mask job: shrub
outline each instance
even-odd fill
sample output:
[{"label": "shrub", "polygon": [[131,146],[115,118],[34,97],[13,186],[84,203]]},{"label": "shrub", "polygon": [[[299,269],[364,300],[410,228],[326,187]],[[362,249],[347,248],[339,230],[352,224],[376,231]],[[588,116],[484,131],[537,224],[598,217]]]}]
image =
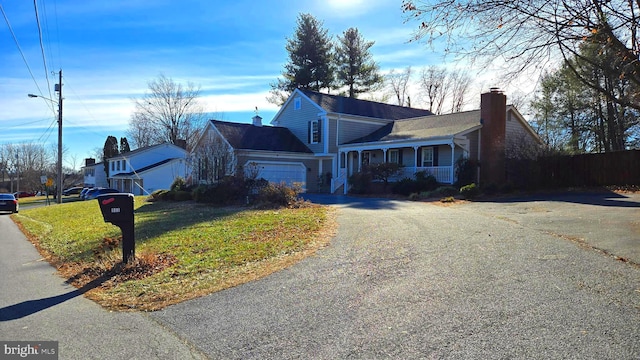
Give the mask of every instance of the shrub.
[{"label": "shrub", "polygon": [[302,190],[299,184],[295,184],[292,186],[287,185],[287,184],[283,182],[281,183],[269,183],[260,189],[255,200],[262,205],[279,206],[290,207],[302,200],[298,197]]},{"label": "shrub", "polygon": [[356,194],[363,194],[367,193],[371,191],[372,178],[371,174],[367,171],[360,171],[362,172],[355,173],[348,178],[348,182],[350,186],[350,192]]},{"label": "shrub", "polygon": [[179,191],[172,191],[173,195],[173,200],[178,201],[187,201],[192,199],[191,192],[182,190],[177,190]]},{"label": "shrub", "polygon": [[418,191],[432,191],[438,187],[438,183],[436,179],[432,174],[428,174],[424,171],[420,171],[415,173],[415,177],[418,184]]},{"label": "shrub", "polygon": [[187,188],[185,180],[181,177],[180,176],[176,177],[170,187],[170,191],[185,191]]},{"label": "shrub", "polygon": [[396,175],[400,172],[400,165],[396,163],[379,163],[377,164],[373,164],[369,166],[369,170],[373,179],[383,181],[384,185],[384,189],[386,190],[388,183],[389,178]]},{"label": "shrub", "polygon": [[456,187],[452,186],[441,186],[436,189],[430,193],[430,195],[436,197],[441,196],[445,197],[458,195],[459,191]]},{"label": "shrub", "polygon": [[497,193],[498,191],[498,187],[495,183],[491,183],[489,184],[488,184],[482,188],[483,193],[487,194],[488,195],[493,195]]},{"label": "shrub", "polygon": [[478,196],[479,194],[479,188],[473,183],[468,185],[464,186],[460,189],[460,194],[466,199],[472,199]]},{"label": "shrub", "polygon": [[440,202],[444,203],[448,203],[455,202],[455,198],[452,196],[448,196],[450,197],[445,197],[440,199]]},{"label": "shrub", "polygon": [[408,196],[413,193],[417,193],[420,191],[418,182],[412,179],[408,178],[404,178],[394,184],[392,188],[392,192],[396,194],[405,195],[403,196]]},{"label": "shrub", "polygon": [[478,161],[470,159],[461,157],[456,161],[455,166],[455,172],[457,180],[457,185],[474,183],[476,181],[476,177],[478,165]]}]

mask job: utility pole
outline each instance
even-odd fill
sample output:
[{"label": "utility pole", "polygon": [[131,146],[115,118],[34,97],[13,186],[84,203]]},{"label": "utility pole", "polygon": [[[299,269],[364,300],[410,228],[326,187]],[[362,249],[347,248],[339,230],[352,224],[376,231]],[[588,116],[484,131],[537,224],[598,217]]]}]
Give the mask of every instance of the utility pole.
[{"label": "utility pole", "polygon": [[63,108],[62,85],[62,70],[60,70],[59,73],[58,94],[59,95],[58,100],[58,148],[57,171],[58,177],[56,195],[56,202],[61,205],[62,199],[63,174],[62,169],[62,112]]}]

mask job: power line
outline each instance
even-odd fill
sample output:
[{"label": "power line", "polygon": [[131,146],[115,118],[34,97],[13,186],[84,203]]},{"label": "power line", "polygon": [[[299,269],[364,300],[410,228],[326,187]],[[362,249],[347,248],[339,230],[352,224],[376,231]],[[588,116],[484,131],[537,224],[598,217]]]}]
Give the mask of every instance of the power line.
[{"label": "power line", "polygon": [[[33,0],[34,7],[37,27],[38,29],[39,40],[41,51],[46,80],[49,93],[49,98],[52,98],[50,83],[48,75],[48,71],[45,53],[43,41],[41,25],[40,23],[37,5],[37,0]],[[62,86],[62,84],[59,85]]]},{"label": "power line", "polygon": [[[18,50],[26,66],[31,77],[34,82],[39,94],[42,95],[42,91],[39,86],[22,50],[16,37],[11,25],[5,12],[1,4],[0,5],[0,11],[1,11],[9,29],[11,33]],[[56,112],[55,111],[52,104],[48,104],[52,111]]]}]

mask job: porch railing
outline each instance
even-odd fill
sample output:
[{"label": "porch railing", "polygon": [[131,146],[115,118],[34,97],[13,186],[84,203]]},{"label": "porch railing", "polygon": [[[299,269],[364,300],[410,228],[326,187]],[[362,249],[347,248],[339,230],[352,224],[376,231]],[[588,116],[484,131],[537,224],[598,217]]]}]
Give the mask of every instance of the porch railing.
[{"label": "porch railing", "polygon": [[332,178],[331,181],[331,193],[333,193],[342,185],[344,185],[345,189],[345,194],[348,186],[347,181],[347,173],[346,169],[339,169],[338,177]]},{"label": "porch railing", "polygon": [[438,166],[436,167],[417,167],[419,168],[411,167],[406,167],[401,169],[401,174],[398,180],[405,177],[414,179],[415,173],[418,172],[423,171],[430,175],[434,176],[439,183],[448,184],[453,184],[452,173],[452,166]]}]

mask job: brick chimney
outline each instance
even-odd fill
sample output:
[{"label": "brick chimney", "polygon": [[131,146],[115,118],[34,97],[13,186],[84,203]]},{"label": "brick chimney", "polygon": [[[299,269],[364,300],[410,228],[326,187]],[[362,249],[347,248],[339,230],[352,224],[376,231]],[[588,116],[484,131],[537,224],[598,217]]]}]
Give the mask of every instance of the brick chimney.
[{"label": "brick chimney", "polygon": [[94,165],[95,163],[95,158],[85,158],[85,167],[87,166]]},{"label": "brick chimney", "polygon": [[506,96],[497,88],[491,88],[490,92],[481,94],[481,120],[482,126],[480,140],[480,174],[479,183],[483,185],[493,184],[498,185],[504,184],[506,180],[505,155],[506,121]]}]

